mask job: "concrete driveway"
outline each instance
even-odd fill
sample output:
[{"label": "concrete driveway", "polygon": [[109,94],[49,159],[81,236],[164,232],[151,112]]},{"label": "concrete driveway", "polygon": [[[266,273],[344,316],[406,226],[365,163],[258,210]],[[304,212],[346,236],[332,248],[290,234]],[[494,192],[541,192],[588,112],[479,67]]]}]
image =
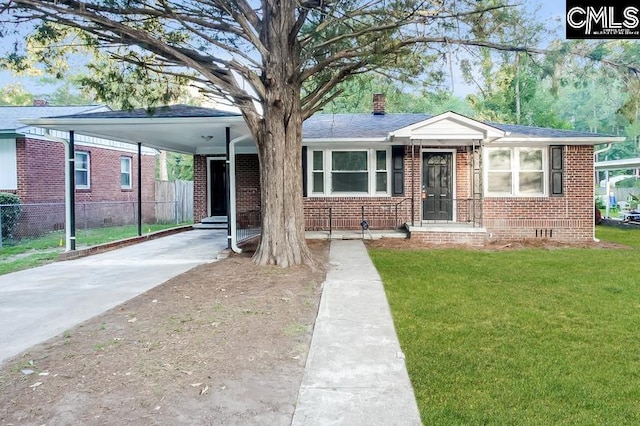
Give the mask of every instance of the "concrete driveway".
[{"label": "concrete driveway", "polygon": [[227,245],[226,230],[192,230],[148,241],[103,253],[74,260],[59,262],[32,269],[0,276],[0,361],[18,354],[34,345],[57,335],[77,324],[99,314],[160,284],[198,265],[215,261],[218,255]]}]

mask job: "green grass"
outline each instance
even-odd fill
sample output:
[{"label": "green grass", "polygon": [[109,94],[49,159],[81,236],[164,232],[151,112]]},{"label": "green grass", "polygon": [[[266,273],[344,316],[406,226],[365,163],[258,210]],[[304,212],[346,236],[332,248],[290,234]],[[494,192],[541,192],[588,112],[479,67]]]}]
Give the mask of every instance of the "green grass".
[{"label": "green grass", "polygon": [[[64,231],[55,231],[36,238],[27,238],[16,241],[4,241],[0,253],[0,275],[38,266],[55,261],[59,252],[64,251],[65,237]],[[137,226],[133,225],[124,226],[79,230],[76,233],[77,248],[97,245],[132,237],[137,236]],[[145,224],[142,229],[143,235],[152,232],[175,227],[175,224]]]},{"label": "green grass", "polygon": [[633,246],[628,249],[532,249],[508,251],[437,250],[417,251],[371,250],[370,254],[383,279],[424,425],[601,424],[640,424],[640,272],[640,231],[598,227],[598,238]]}]

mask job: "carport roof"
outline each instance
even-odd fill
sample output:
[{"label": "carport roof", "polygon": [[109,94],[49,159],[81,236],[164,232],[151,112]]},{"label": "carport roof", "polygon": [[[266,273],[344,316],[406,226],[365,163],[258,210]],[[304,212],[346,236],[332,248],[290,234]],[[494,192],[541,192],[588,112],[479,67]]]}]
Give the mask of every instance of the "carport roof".
[{"label": "carport roof", "polygon": [[187,105],[183,104],[178,104],[148,109],[142,108],[130,110],[104,111],[89,113],[72,114],[63,116],[59,115],[46,118],[81,118],[85,119],[96,118],[108,118],[112,119],[119,118],[183,118],[187,117],[191,118],[200,117],[237,117],[242,115],[240,113]]},{"label": "carport roof", "polygon": [[88,113],[23,120],[29,125],[62,131],[73,131],[84,135],[111,139],[129,143],[141,143],[145,146],[159,149],[192,154],[216,154],[225,152],[226,128],[230,128],[230,139],[243,139],[242,145],[253,147],[250,132],[241,114],[236,112],[185,105],[172,105],[151,110],[141,109]]}]

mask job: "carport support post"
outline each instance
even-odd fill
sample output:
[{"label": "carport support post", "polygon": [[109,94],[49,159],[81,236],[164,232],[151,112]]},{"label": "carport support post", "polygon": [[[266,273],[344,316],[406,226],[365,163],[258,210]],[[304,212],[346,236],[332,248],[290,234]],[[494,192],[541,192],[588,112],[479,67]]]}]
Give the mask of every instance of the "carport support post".
[{"label": "carport support post", "polygon": [[142,237],[142,161],[141,157],[142,153],[142,143],[138,142],[137,147],[138,145],[137,172],[137,179],[138,183],[137,194],[138,207],[137,228],[137,235]]},{"label": "carport support post", "polygon": [[72,251],[76,250],[76,239],[75,206],[75,136],[74,131],[70,130],[69,133],[68,156],[68,183],[67,194],[68,228],[67,233],[68,235],[67,248]]},{"label": "carport support post", "polygon": [[225,177],[226,187],[225,189],[226,191],[227,220],[227,241],[228,243],[226,248],[230,250],[232,247],[232,230],[231,223],[232,219],[231,210],[231,204],[230,197],[231,199],[230,176],[230,145],[231,141],[230,134],[230,127],[226,127],[225,137],[226,157]]}]

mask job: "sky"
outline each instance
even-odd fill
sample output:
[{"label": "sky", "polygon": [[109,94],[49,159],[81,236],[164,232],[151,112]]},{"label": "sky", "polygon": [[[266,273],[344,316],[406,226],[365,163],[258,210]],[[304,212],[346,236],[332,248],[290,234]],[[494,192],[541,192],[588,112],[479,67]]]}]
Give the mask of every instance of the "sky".
[{"label": "sky", "polygon": [[[525,0],[521,0],[533,8],[536,3],[541,5],[538,15],[541,20],[548,20],[556,18],[563,26],[564,24],[564,17],[566,6],[566,1],[550,0],[538,0],[534,2]],[[19,78],[6,71],[0,71],[0,87],[13,83],[20,82],[31,92],[37,94],[45,94],[54,91],[55,86],[38,84],[31,79]],[[458,76],[454,76],[455,93],[460,96],[464,96],[472,91],[471,87],[465,85]],[[558,38],[564,38],[564,26],[559,28]]]}]

